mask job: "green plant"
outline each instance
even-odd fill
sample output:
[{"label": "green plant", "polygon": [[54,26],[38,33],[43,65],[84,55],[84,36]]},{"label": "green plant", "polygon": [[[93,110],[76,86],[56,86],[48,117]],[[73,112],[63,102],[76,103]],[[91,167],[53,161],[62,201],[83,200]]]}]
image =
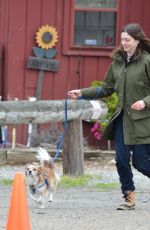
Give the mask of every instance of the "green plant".
[{"label": "green plant", "polygon": [[[118,98],[116,94],[117,93],[113,93],[111,96],[103,98],[100,99],[104,102],[105,102],[108,108],[108,112],[105,118],[100,121],[101,126],[100,127],[102,131],[103,131],[106,126],[109,119],[110,119],[114,112],[116,108],[118,102]],[[98,81],[96,80],[92,82],[92,86],[95,87],[99,86],[103,86],[103,81]]]}]

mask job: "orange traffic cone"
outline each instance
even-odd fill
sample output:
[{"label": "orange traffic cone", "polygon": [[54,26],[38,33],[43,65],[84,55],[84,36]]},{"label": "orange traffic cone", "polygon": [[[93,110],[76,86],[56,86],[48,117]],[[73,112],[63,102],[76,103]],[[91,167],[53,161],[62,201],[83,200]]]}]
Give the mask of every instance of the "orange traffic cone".
[{"label": "orange traffic cone", "polygon": [[24,175],[21,173],[16,173],[15,177],[14,178],[13,188],[12,190],[10,206],[8,214],[8,218],[7,223],[6,230],[30,230],[29,212],[28,209],[27,198],[24,180]]}]

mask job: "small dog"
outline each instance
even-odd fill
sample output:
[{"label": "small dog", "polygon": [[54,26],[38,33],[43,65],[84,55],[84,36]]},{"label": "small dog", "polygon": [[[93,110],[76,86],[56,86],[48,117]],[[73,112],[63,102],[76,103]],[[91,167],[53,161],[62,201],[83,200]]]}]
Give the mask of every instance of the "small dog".
[{"label": "small dog", "polygon": [[48,201],[51,202],[53,201],[53,195],[56,189],[58,183],[60,179],[59,175],[55,172],[55,168],[54,163],[52,159],[44,148],[39,147],[36,157],[40,162],[39,164],[37,163],[27,164],[25,168],[26,181],[29,194],[30,197],[37,202],[41,203],[41,208],[45,208],[45,206]]}]

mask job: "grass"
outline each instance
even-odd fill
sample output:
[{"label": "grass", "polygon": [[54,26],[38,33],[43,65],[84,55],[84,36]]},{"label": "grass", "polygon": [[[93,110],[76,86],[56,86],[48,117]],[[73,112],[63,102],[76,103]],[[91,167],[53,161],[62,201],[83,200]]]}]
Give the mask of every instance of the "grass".
[{"label": "grass", "polygon": [[104,190],[114,189],[118,189],[120,187],[119,183],[98,183],[95,185],[95,189],[96,188]]},{"label": "grass", "polygon": [[4,186],[12,186],[13,182],[13,179],[2,179],[1,181],[0,179],[0,184]]},{"label": "grass", "polygon": [[64,188],[68,188],[79,187],[87,185],[89,181],[93,179],[93,176],[91,175],[86,175],[82,176],[76,177],[63,176],[61,177],[61,181],[59,186]]},{"label": "grass", "polygon": [[98,179],[98,182],[101,178],[102,177],[95,175],[83,175],[85,176],[74,177],[66,176],[62,176],[61,179],[59,186],[61,188],[72,188],[83,187],[87,185],[92,188],[100,189],[104,191],[104,190],[107,191],[110,189],[117,189],[121,186],[117,183],[96,183]]},{"label": "grass", "polygon": [[[97,175],[82,175],[84,176],[74,177],[66,176],[62,176],[59,185],[60,188],[65,188],[67,189],[72,188],[83,187],[87,185],[91,188],[94,188],[99,189],[105,191],[107,191],[111,189],[118,189],[120,187],[119,183],[95,183],[101,179],[101,177]],[[4,186],[12,186],[13,182],[13,179],[9,179],[3,178],[5,179],[0,180],[0,184]],[[90,183],[91,182],[93,183]]]}]

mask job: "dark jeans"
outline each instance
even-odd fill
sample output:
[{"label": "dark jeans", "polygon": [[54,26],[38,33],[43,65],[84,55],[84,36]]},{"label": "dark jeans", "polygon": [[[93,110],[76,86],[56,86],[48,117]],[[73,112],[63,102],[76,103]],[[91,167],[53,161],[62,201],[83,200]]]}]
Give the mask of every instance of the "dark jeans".
[{"label": "dark jeans", "polygon": [[131,190],[129,191],[134,191],[135,189],[133,178],[133,174],[131,168],[131,156],[132,158],[132,163],[133,167],[137,169],[140,172],[150,178],[150,144],[127,145],[124,144],[123,129],[123,123],[122,114],[115,120],[114,124],[115,132],[115,137],[116,157],[116,165],[119,176],[119,179],[121,184],[121,188],[123,193],[126,191]]}]

